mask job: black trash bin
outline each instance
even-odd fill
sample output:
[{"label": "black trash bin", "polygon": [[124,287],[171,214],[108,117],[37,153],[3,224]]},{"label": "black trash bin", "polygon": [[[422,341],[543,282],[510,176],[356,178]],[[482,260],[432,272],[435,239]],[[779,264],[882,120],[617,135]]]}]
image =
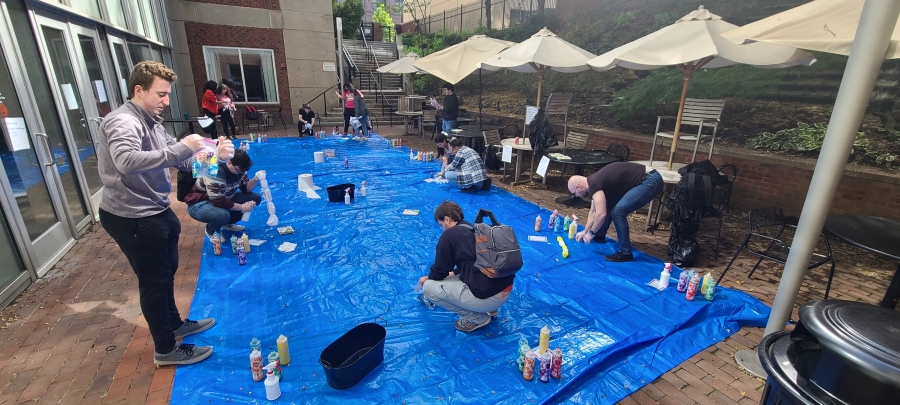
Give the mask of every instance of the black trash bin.
[{"label": "black trash bin", "polygon": [[759,358],[769,377],[760,403],[768,405],[782,404],[839,405],[875,405],[900,403],[900,313],[883,307],[847,301],[823,300],[803,305],[799,311],[799,322],[794,331],[774,333],[764,338],[758,348]]},{"label": "black trash bin", "polygon": [[383,326],[373,323],[363,323],[353,328],[324,349],[320,356],[319,362],[323,367],[328,385],[335,389],[343,390],[352,387],[383,361],[386,331]]}]

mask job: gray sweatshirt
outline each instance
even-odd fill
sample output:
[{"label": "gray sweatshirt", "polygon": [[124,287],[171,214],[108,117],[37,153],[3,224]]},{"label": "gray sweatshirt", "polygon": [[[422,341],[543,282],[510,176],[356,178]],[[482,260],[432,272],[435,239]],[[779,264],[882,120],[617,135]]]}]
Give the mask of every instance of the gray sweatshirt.
[{"label": "gray sweatshirt", "polygon": [[148,111],[129,101],[104,117],[95,145],[100,176],[104,186],[100,208],[114,215],[129,218],[141,218],[151,216],[165,211],[170,205],[168,196],[171,190],[171,181],[169,169],[185,162],[188,166],[193,152],[187,145],[175,141],[166,131],[162,124],[163,117],[150,115]]}]

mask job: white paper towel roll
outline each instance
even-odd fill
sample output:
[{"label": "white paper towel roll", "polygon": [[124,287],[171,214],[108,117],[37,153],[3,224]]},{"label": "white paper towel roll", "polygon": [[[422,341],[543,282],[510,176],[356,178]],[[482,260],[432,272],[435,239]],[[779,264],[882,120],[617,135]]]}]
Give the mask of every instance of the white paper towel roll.
[{"label": "white paper towel roll", "polygon": [[314,152],[314,159],[315,163],[320,163],[324,162],[325,158],[325,156],[324,152]]},{"label": "white paper towel roll", "polygon": [[300,174],[298,177],[298,190],[303,191],[310,189],[314,187],[312,174]]}]

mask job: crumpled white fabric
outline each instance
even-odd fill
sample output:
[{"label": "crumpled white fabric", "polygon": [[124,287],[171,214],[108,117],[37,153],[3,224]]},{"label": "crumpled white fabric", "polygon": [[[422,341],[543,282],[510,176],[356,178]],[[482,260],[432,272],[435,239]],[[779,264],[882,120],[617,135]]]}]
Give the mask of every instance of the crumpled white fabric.
[{"label": "crumpled white fabric", "polygon": [[286,253],[294,251],[297,246],[297,244],[289,242],[284,242],[279,246],[278,250]]}]

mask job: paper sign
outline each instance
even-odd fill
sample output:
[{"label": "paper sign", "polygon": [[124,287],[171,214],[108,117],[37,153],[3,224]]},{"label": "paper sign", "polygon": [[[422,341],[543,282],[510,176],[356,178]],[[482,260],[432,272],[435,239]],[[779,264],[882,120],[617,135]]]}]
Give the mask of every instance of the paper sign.
[{"label": "paper sign", "polygon": [[545,236],[541,236],[529,235],[528,238],[529,241],[543,242],[547,242],[547,237]]},{"label": "paper sign", "polygon": [[538,167],[536,171],[540,176],[545,177],[546,177],[546,173],[550,162],[550,159],[546,156],[542,156]]},{"label": "paper sign", "polygon": [[96,101],[99,103],[104,103],[108,101],[106,92],[104,84],[102,80],[95,80],[94,83],[98,100]]},{"label": "paper sign", "polygon": [[323,62],[323,71],[329,72],[333,72],[336,71],[335,63],[329,62]]},{"label": "paper sign", "polygon": [[526,106],[525,126],[526,125],[530,125],[532,121],[536,115],[538,111],[538,107],[534,106]]},{"label": "paper sign", "polygon": [[61,87],[68,110],[78,110],[79,108],[77,98],[76,98],[72,84],[68,83],[63,83]]},{"label": "paper sign", "polygon": [[504,145],[503,147],[501,160],[507,163],[511,163],[512,155],[512,147],[508,145]]},{"label": "paper sign", "polygon": [[13,151],[24,150],[30,149],[27,130],[24,118],[20,117],[8,117],[3,120],[6,126],[11,146]]}]

